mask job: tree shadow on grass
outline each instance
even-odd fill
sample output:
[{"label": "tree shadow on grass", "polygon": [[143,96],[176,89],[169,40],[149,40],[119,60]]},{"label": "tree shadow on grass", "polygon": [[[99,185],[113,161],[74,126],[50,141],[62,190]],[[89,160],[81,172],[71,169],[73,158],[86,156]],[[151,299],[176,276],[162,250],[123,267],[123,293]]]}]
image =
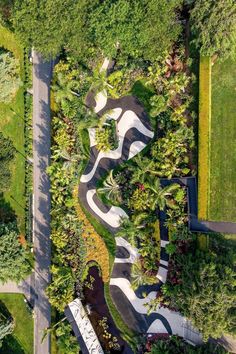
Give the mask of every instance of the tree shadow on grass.
[{"label": "tree shadow on grass", "polygon": [[22,348],[20,344],[17,340],[13,335],[8,335],[3,339],[3,343],[1,348],[0,349],[0,354],[25,354],[25,352]]},{"label": "tree shadow on grass", "polygon": [[[0,347],[0,354],[25,354],[25,352],[22,348],[20,344],[14,336],[14,335],[10,334],[12,335],[7,335],[3,340],[2,347]],[[6,318],[11,319],[12,317],[11,313],[9,311],[3,302],[0,299],[0,313],[4,315]]]},{"label": "tree shadow on grass", "polygon": [[3,193],[0,193],[0,222],[6,223],[11,222],[16,220],[16,215],[9,202],[6,201],[3,196]]}]

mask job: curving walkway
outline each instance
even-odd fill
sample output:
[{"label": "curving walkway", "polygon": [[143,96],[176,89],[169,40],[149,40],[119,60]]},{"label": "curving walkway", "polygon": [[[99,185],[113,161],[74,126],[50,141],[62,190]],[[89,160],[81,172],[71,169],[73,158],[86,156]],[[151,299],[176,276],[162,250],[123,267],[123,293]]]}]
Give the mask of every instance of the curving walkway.
[{"label": "curving walkway", "polygon": [[[116,150],[105,152],[100,152],[96,149],[95,130],[89,129],[90,145],[90,160],[80,180],[79,189],[79,197],[84,207],[101,223],[115,235],[118,230],[120,225],[121,217],[128,217],[124,210],[118,207],[104,205],[97,195],[96,188],[98,181],[110,171],[123,162],[133,157],[144,149],[147,144],[151,141],[154,135],[149,122],[148,117],[143,108],[135,97],[129,96],[118,99],[109,99],[104,91],[95,96],[91,91],[87,97],[87,106],[93,108],[99,116],[107,113],[110,119],[115,119],[117,122],[118,146]],[[168,234],[163,221],[161,239],[161,255],[160,266],[157,275],[157,283],[151,286],[141,286],[135,292],[130,285],[132,263],[139,257],[138,250],[132,247],[127,241],[120,237],[116,237],[116,255],[112,275],[110,282],[110,289],[113,300],[115,304],[128,326],[138,332],[143,333],[163,333],[177,334],[183,337],[183,328],[184,318],[178,313],[165,308],[160,307],[155,311],[149,315],[147,304],[156,297],[157,292],[166,280],[169,256],[164,249],[168,243]]]}]

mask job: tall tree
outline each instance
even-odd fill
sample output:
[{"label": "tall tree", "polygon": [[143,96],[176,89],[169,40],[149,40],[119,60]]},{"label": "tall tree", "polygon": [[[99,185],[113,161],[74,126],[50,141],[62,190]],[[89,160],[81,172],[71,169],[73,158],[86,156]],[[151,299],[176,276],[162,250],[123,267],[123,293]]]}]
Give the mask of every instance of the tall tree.
[{"label": "tall tree", "polygon": [[10,280],[18,282],[23,279],[28,274],[30,270],[30,266],[28,260],[28,254],[26,250],[20,243],[18,234],[17,229],[15,223],[10,223],[6,224],[0,223],[0,281],[4,283]]},{"label": "tall tree", "polygon": [[117,51],[124,60],[128,57],[137,58],[143,58],[147,60],[155,60],[157,56],[169,50],[171,45],[176,41],[181,30],[181,25],[178,20],[177,12],[182,2],[181,0],[171,0],[167,1],[157,0],[103,0],[82,0],[78,1],[70,0],[63,1],[59,0],[16,0],[13,16],[13,23],[16,30],[25,44],[33,46],[45,56],[54,56],[64,47],[75,52],[84,59],[95,58],[100,54],[111,57],[116,57]]},{"label": "tall tree", "polygon": [[143,18],[140,24],[140,38],[142,46],[143,54],[144,58],[149,60],[154,61],[159,57],[157,56],[162,56],[170,50],[174,42],[176,42],[181,32],[182,28],[179,18],[179,11],[182,5],[182,0],[170,0],[166,1],[160,0],[144,0],[145,5],[143,13]]},{"label": "tall tree", "polygon": [[200,53],[207,56],[211,56],[216,55],[223,60],[231,56],[235,57],[236,49],[236,2],[233,0],[196,0],[194,7],[191,13],[192,30],[196,37],[195,43],[200,50]]},{"label": "tall tree", "polygon": [[67,40],[76,29],[74,26],[74,20],[77,15],[76,1],[72,0],[24,0],[16,0],[13,13],[13,21],[14,27],[23,42],[27,46],[32,46],[37,50],[47,57],[53,56],[54,57],[58,54],[67,41]]}]

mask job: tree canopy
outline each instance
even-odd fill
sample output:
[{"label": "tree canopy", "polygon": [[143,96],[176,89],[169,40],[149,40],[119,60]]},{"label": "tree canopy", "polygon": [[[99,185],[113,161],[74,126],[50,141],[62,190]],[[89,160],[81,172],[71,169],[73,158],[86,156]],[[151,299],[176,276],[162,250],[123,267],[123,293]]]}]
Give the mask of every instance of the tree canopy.
[{"label": "tree canopy", "polygon": [[34,46],[39,51],[46,56],[56,56],[63,47],[76,52],[83,57],[100,54],[112,57],[116,56],[117,51],[124,57],[143,58],[147,60],[155,60],[157,56],[170,49],[171,44],[176,41],[181,30],[181,26],[178,20],[177,12],[181,5],[181,0],[164,1],[160,0],[101,0],[82,0],[78,2],[71,0],[39,0],[16,0],[13,13],[13,23],[16,30],[25,44]]},{"label": "tree canopy", "polygon": [[11,101],[14,96],[21,85],[20,72],[20,67],[19,60],[14,57],[12,53],[1,48],[0,49],[0,102],[7,102]]},{"label": "tree canopy", "polygon": [[10,25],[11,11],[12,11],[13,3],[14,0],[0,0],[0,23],[2,23],[7,26]]},{"label": "tree canopy", "polygon": [[231,56],[235,57],[236,49],[236,2],[233,0],[196,0],[193,10],[191,12],[191,16],[192,30],[195,35],[195,44],[200,49],[200,53],[207,56],[217,55],[220,59],[225,59]]},{"label": "tree canopy", "polygon": [[28,255],[27,251],[20,243],[16,225],[15,223],[7,223],[9,224],[0,223],[0,282],[6,282],[10,280],[18,282],[24,278],[29,273],[30,269],[30,265],[28,261]]},{"label": "tree canopy", "polygon": [[7,138],[0,132],[0,191],[2,192],[8,189],[10,182],[11,175],[10,166],[11,160],[13,159],[14,155],[14,148],[13,144],[11,140]]}]

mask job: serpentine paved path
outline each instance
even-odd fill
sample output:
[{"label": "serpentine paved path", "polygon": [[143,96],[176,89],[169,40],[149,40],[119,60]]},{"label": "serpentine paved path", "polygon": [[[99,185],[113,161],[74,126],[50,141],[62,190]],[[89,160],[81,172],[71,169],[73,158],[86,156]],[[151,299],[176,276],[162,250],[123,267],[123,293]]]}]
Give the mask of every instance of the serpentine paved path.
[{"label": "serpentine paved path", "polygon": [[49,165],[50,159],[50,144],[51,138],[50,123],[50,85],[52,70],[52,63],[43,61],[42,57],[34,51],[33,56],[33,235],[35,259],[35,280],[34,289],[35,293],[34,306],[34,354],[50,354],[50,337],[49,335],[41,342],[44,330],[50,326],[51,318],[51,308],[47,297],[45,293],[46,288],[50,282],[50,261],[51,255],[50,232],[50,182],[46,170]]},{"label": "serpentine paved path", "polygon": [[[124,161],[130,159],[143,150],[152,139],[154,135],[149,122],[148,117],[143,108],[135,97],[129,96],[118,99],[113,99],[107,98],[105,90],[96,96],[91,91],[88,95],[86,104],[90,107],[100,116],[106,113],[108,119],[114,119],[117,123],[118,146],[116,150],[105,152],[98,151],[96,147],[95,132],[94,128],[89,129],[90,145],[90,160],[80,180],[79,189],[79,197],[84,207],[106,227],[114,236],[118,230],[120,225],[121,217],[128,217],[124,210],[119,207],[113,206],[108,206],[102,203],[98,197],[96,191],[97,182],[112,169]],[[157,283],[152,286],[141,286],[135,292],[131,287],[131,268],[132,264],[139,256],[138,250],[134,248],[122,237],[116,237],[116,256],[110,283],[110,287],[111,295],[116,306],[128,326],[134,330],[141,333],[171,333],[183,336],[183,332],[184,318],[177,312],[171,311],[166,308],[160,307],[149,315],[147,314],[148,310],[146,304],[156,297],[157,292],[161,285],[166,281],[168,262],[168,256],[164,248],[168,243],[168,234],[163,224],[161,239],[161,256],[159,269],[156,275],[157,279]]]}]

